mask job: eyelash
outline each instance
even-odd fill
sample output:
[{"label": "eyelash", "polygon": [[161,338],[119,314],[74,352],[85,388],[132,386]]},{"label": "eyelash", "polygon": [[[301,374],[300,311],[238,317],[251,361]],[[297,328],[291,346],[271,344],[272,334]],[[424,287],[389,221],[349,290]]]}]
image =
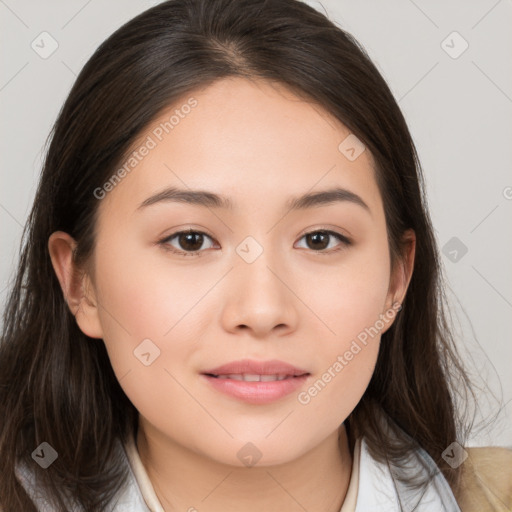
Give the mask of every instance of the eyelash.
[{"label": "eyelash", "polygon": [[[156,242],[163,247],[167,251],[179,255],[197,257],[201,256],[204,250],[192,251],[181,251],[169,245],[169,242],[176,237],[182,234],[199,234],[204,235],[213,240],[213,237],[202,231],[190,229],[176,232]],[[339,252],[352,244],[350,240],[341,234],[331,230],[318,229],[303,234],[299,240],[308,235],[319,233],[327,234],[336,238],[341,242],[341,245],[336,249],[311,251],[324,256]]]}]

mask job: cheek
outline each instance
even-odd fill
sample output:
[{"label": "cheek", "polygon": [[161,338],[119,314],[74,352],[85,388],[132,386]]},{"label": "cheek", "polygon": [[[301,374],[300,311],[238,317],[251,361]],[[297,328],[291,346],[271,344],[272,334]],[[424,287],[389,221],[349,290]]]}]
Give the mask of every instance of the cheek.
[{"label": "cheek", "polygon": [[[320,272],[313,265],[309,271],[312,277],[302,281],[302,296],[307,297],[308,304],[321,320],[326,327],[325,332],[327,339],[331,338],[338,349],[366,328],[370,328],[379,319],[379,315],[385,313],[384,309],[388,292],[390,276],[388,251],[385,239],[367,244],[363,247],[355,247],[349,250],[340,258],[339,263],[323,267]],[[308,283],[314,283],[313,287]]]},{"label": "cheek", "polygon": [[351,344],[332,356],[329,364],[325,369],[306,391],[305,399],[318,400],[318,414],[326,418],[331,417],[338,418],[335,424],[339,424],[350,415],[362,397],[372,377],[378,353],[380,340],[376,337],[371,343],[365,346],[360,343]]},{"label": "cheek", "polygon": [[[148,264],[147,250],[126,247],[126,253],[120,254],[112,245],[98,249],[96,271],[100,318],[104,333],[104,341],[112,367],[121,386],[135,407],[145,416],[163,422],[169,420],[168,408],[171,403],[173,407],[183,410],[190,406],[190,398],[181,387],[182,378],[175,369],[183,367],[178,362],[188,361],[191,355],[197,348],[197,344],[191,343],[191,339],[196,339],[190,321],[200,308],[196,306],[197,310],[191,310],[207,289],[208,282],[200,282],[199,277],[190,272],[184,273],[178,266],[174,269],[161,258]],[[171,422],[166,428],[172,428]]]},{"label": "cheek", "polygon": [[111,329],[116,332],[122,327],[134,340],[148,338],[162,339],[194,305],[207,290],[210,281],[198,272],[187,271],[184,267],[171,262],[166,256],[164,251],[157,247],[149,248],[135,244],[129,245],[126,241],[122,246],[119,241],[111,240],[109,244],[98,248],[96,253],[97,281],[100,299],[105,307],[100,310],[102,323],[109,333]]},{"label": "cheek", "polygon": [[[163,369],[172,368],[173,361],[186,359],[187,351],[191,350],[190,336],[183,332],[189,325],[187,314],[199,300],[198,292],[206,288],[192,273],[185,274],[177,267],[171,271],[169,264],[165,265],[165,258],[149,262],[147,249],[122,244],[111,237],[108,244],[98,245],[96,252],[96,281],[99,305],[98,312],[103,330],[103,337],[114,371],[119,379],[131,372],[130,379],[137,378],[141,387],[155,386],[159,384],[156,372],[162,373],[170,379]],[[145,362],[151,362],[146,367]]]},{"label": "cheek", "polygon": [[315,366],[318,370],[317,381],[305,397],[305,401],[318,395],[317,407],[338,407],[337,416],[342,418],[347,416],[358,403],[371,379],[379,351],[380,338],[383,327],[389,325],[393,317],[386,317],[384,308],[389,284],[389,261],[385,239],[379,241],[347,254],[338,267],[322,271],[315,281],[315,287],[308,290],[308,305],[315,311],[322,321],[319,328],[322,333],[318,338]]},{"label": "cheek", "polygon": [[332,323],[337,336],[322,336],[315,352],[315,375],[309,386],[298,397],[299,403],[310,408],[310,412],[319,417],[326,417],[336,418],[340,423],[353,411],[363,395],[372,377],[379,351],[380,344],[379,315],[371,305],[365,304],[366,309],[362,309],[353,315],[348,311],[340,313],[337,322]]}]

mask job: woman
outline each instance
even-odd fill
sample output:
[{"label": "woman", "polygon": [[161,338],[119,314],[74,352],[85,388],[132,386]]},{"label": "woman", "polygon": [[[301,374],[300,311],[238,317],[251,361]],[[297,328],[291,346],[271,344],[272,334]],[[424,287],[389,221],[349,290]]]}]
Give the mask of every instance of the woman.
[{"label": "woman", "polygon": [[[357,42],[318,12],[295,0],[170,0],[137,16],[106,39],[82,70],[56,122],[27,231],[26,241],[6,311],[0,358],[2,416],[0,502],[4,510],[190,510],[296,510],[358,512],[370,510],[497,510],[510,505],[510,478],[476,489],[480,482],[499,477],[496,470],[481,471],[481,452],[463,448],[467,433],[454,398],[471,392],[446,322],[438,254],[424,197],[421,171],[407,125],[386,83]],[[510,452],[497,448],[491,461],[510,465]]]}]

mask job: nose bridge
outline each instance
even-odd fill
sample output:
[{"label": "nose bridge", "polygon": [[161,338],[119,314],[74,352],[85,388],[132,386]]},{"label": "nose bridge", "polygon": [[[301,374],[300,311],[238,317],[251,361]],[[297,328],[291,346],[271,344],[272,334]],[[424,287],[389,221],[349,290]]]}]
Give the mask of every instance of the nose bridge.
[{"label": "nose bridge", "polygon": [[227,328],[232,329],[242,325],[262,334],[278,326],[284,325],[289,328],[293,326],[297,319],[296,305],[294,301],[294,296],[284,283],[286,280],[285,262],[278,248],[270,248],[270,241],[272,237],[267,236],[261,242],[252,236],[247,236],[236,248],[236,262],[231,276],[232,286],[228,293],[227,306],[224,311],[224,319]]},{"label": "nose bridge", "polygon": [[271,248],[271,237],[267,236],[263,241],[261,236],[259,242],[254,236],[248,236],[237,246],[236,251],[238,258],[235,268],[240,280],[241,292],[256,296],[260,295],[264,295],[266,300],[275,299],[282,295],[282,283],[276,276],[282,266],[282,255],[281,259],[276,248]]}]

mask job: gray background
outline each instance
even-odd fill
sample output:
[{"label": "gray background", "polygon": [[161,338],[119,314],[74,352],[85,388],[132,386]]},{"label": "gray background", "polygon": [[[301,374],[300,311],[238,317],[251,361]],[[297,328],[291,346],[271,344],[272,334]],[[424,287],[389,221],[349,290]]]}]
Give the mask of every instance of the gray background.
[{"label": "gray background", "polygon": [[[306,2],[322,11],[361,42],[389,84],[405,116],[417,147],[426,178],[428,200],[449,291],[450,303],[458,321],[459,344],[478,386],[488,383],[491,389],[479,391],[481,416],[494,419],[491,425],[474,433],[470,445],[512,445],[512,344],[510,322],[512,315],[512,171],[512,0],[453,1],[387,0],[323,0]],[[0,0],[1,75],[0,82],[1,134],[0,242],[2,249],[0,264],[0,303],[3,310],[8,282],[12,277],[22,230],[32,202],[42,162],[42,147],[77,74],[100,43],[124,22],[158,2],[147,0],[60,0]],[[41,58],[40,53],[51,49],[52,37],[59,46],[48,58]]]}]

